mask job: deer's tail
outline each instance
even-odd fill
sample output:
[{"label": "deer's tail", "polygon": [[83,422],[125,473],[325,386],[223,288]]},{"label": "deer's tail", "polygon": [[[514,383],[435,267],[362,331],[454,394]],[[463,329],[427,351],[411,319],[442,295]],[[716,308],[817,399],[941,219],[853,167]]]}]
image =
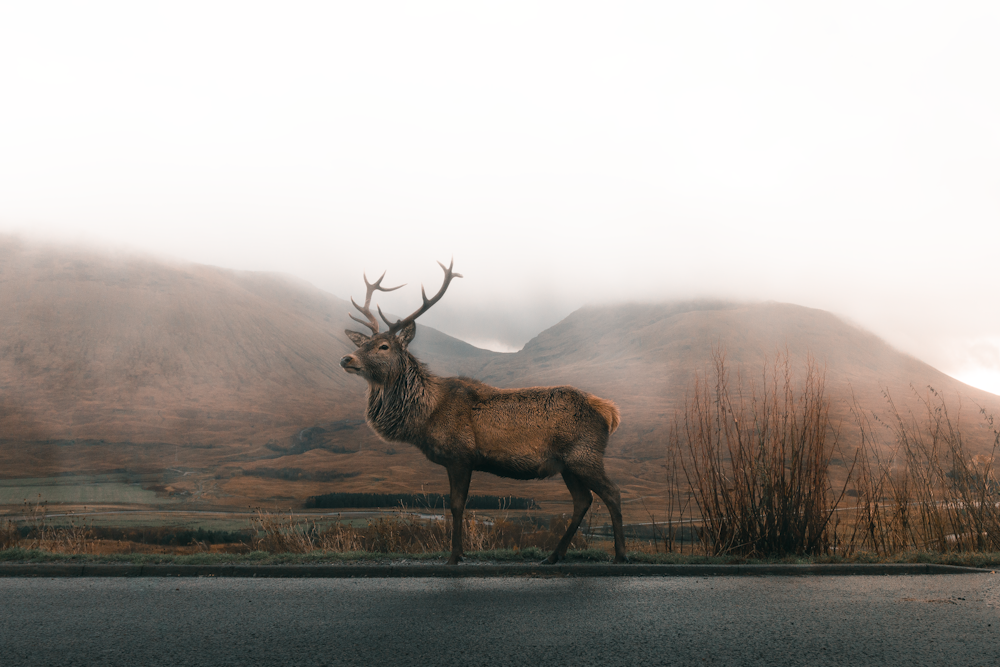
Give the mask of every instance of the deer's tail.
[{"label": "deer's tail", "polygon": [[619,409],[613,402],[593,395],[589,395],[588,400],[589,404],[602,416],[607,423],[609,435],[614,433],[621,421]]}]

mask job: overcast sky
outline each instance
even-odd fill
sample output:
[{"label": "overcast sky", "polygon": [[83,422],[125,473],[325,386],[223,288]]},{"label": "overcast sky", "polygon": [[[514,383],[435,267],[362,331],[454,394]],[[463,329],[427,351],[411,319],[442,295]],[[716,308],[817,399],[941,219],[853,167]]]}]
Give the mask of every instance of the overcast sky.
[{"label": "overcast sky", "polygon": [[0,7],[0,232],[134,250],[227,267],[292,273],[342,297],[363,296],[362,272],[409,286],[381,300],[385,308],[407,313],[419,304],[419,283],[435,290],[449,256],[464,276],[422,321],[482,346],[512,350],[585,303],[703,297],[785,301],[834,311],[963,381],[1000,393],[1000,15],[997,2],[864,2],[397,3],[9,2]]}]

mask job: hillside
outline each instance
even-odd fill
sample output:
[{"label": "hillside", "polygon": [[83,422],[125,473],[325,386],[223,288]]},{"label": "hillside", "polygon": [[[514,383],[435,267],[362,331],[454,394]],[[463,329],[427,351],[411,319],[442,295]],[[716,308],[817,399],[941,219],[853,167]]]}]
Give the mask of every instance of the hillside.
[{"label": "hillside", "polygon": [[1000,397],[962,383],[911,356],[899,352],[874,335],[850,325],[828,312],[789,304],[775,303],[740,304],[716,302],[661,303],[582,308],[529,342],[518,354],[486,361],[477,378],[502,386],[568,383],[616,400],[622,408],[622,427],[616,439],[616,455],[647,460],[659,457],[671,417],[682,408],[695,376],[712,375],[714,350],[724,351],[733,383],[738,373],[759,384],[766,364],[787,353],[793,372],[802,373],[810,357],[825,371],[826,389],[835,421],[851,424],[850,407],[855,397],[862,408],[881,412],[886,404],[883,392],[887,390],[901,408],[919,410],[914,389],[925,397],[929,385],[944,397],[967,424],[978,423],[979,406],[1000,415]]},{"label": "hillside", "polygon": [[[351,347],[342,330],[359,327],[349,319],[350,303],[289,277],[29,245],[7,238],[0,241],[0,478],[23,478],[75,473],[119,473],[190,501],[244,506],[249,502],[299,503],[308,496],[331,491],[445,491],[446,475],[413,448],[379,442],[363,422],[364,382],[343,372],[338,361]],[[1000,415],[1000,397],[968,387],[826,312],[788,304],[693,302],[585,307],[539,335],[514,355],[480,350],[420,324],[412,350],[439,375],[465,374],[503,387],[571,384],[618,402],[624,419],[608,450],[608,468],[631,497],[656,493],[668,429],[696,374],[711,371],[713,349],[724,349],[732,376],[759,377],[766,361],[786,349],[794,369],[801,370],[810,355],[826,370],[827,393],[845,445],[852,444],[851,396],[866,410],[883,411],[885,389],[904,407],[915,406],[911,387],[934,386],[956,410],[961,396],[963,424],[977,424],[977,405]],[[568,496],[560,480],[524,483],[477,475],[474,492],[525,495],[553,501]]]},{"label": "hillside", "polygon": [[[353,347],[342,332],[355,324],[349,318],[351,304],[287,276],[225,270],[207,266],[171,264],[143,257],[121,256],[27,245],[8,237],[0,240],[0,392],[0,476],[32,476],[71,471],[161,467],[168,451],[172,462],[181,462],[180,450],[199,450],[195,465],[213,465],[225,460],[255,460],[296,445],[323,424],[345,446],[356,448],[358,435],[375,443],[363,426],[364,382],[342,371],[338,360]],[[422,326],[418,351],[431,363],[449,373],[466,373],[494,355]]]}]

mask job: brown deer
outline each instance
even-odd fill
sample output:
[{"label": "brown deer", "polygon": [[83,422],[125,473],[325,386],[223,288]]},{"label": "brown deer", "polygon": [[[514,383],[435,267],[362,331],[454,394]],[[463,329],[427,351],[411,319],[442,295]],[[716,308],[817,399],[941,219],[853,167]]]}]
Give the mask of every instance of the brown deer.
[{"label": "brown deer", "polygon": [[352,302],[368,321],[350,316],[371,330],[372,336],[347,329],[346,334],[358,349],[339,361],[346,372],[360,376],[368,382],[367,422],[379,437],[388,442],[412,443],[430,460],[445,467],[449,476],[451,513],[453,518],[451,564],[457,564],[462,556],[463,515],[473,470],[516,479],[539,479],[561,474],[573,498],[574,512],[566,533],[546,562],[554,563],[564,558],[571,541],[592,502],[592,490],[606,503],[614,526],[615,562],[626,562],[619,488],[606,476],[603,458],[608,439],[621,422],[616,404],[569,386],[499,389],[466,377],[441,378],[433,374],[406,349],[415,336],[415,320],[441,299],[453,279],[462,275],[453,272],[453,260],[449,268],[439,262],[445,273],[443,285],[431,300],[422,289],[423,305],[406,318],[390,323],[379,307],[378,311],[389,330],[381,333],[369,306],[374,292],[399,289],[381,287],[382,276],[372,284],[365,280],[367,290],[364,307]]}]

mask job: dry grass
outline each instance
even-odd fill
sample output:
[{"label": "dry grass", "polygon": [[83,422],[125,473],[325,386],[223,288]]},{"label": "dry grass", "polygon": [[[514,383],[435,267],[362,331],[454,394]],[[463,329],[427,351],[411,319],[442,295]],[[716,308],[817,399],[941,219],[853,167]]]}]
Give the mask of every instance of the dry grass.
[{"label": "dry grass", "polygon": [[96,553],[93,549],[93,531],[85,524],[78,524],[71,520],[70,526],[51,527],[46,520],[46,504],[39,500],[34,503],[25,502],[24,525],[28,531],[22,531],[22,526],[9,519],[5,519],[0,529],[0,548],[9,548],[18,547],[28,549],[40,549],[56,553]]},{"label": "dry grass", "polygon": [[[451,521],[421,519],[416,515],[400,512],[393,516],[374,518],[363,528],[337,523],[326,529],[320,529],[315,522],[277,515],[257,508],[251,522],[254,533],[252,549],[274,553],[306,553],[312,551],[400,553],[412,554],[446,552],[451,549]],[[529,523],[511,521],[505,517],[484,520],[471,511],[465,518],[464,533],[465,550],[469,552],[529,548],[553,549],[569,524],[566,517],[552,518],[548,530],[539,528]],[[572,548],[586,548],[587,544],[582,535],[577,534],[572,543]]]},{"label": "dry grass", "polygon": [[66,554],[118,554],[153,553],[190,554],[208,551],[232,551],[241,545],[210,545],[199,543],[189,546],[163,546],[119,540],[97,539],[92,526],[71,519],[69,526],[54,526],[49,523],[46,503],[39,499],[33,503],[24,502],[24,519],[19,522],[7,518],[0,525],[0,549],[16,548]]},{"label": "dry grass", "polygon": [[0,550],[5,549],[12,548],[20,546],[22,539],[21,533],[17,523],[9,519],[4,519],[0,526]]},{"label": "dry grass", "polygon": [[[422,554],[445,553],[451,549],[451,521],[426,519],[401,511],[392,515],[370,519],[363,528],[337,522],[325,527],[312,520],[255,509],[249,523],[251,535],[250,544],[211,544],[196,542],[190,545],[154,545],[122,540],[95,539],[93,530],[85,525],[53,526],[48,523],[44,502],[26,505],[24,519],[18,522],[7,519],[0,526],[0,550],[16,548],[66,554],[163,554],[186,555],[201,553],[244,553],[255,551],[277,554],[303,554],[312,552]],[[536,522],[513,520],[506,517],[480,517],[474,512],[467,512],[465,522],[465,548],[469,552],[536,549],[553,550],[565,531],[569,520],[565,515],[551,519],[547,528],[539,527]],[[571,544],[573,549],[586,549],[588,545],[583,535],[578,533]]]}]

